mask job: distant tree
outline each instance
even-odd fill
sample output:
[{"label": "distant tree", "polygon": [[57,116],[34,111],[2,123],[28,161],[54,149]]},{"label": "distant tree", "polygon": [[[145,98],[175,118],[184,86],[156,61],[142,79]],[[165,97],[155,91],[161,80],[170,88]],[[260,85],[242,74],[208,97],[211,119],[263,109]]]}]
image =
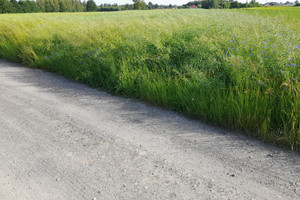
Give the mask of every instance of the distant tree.
[{"label": "distant tree", "polygon": [[91,12],[92,11],[96,11],[97,10],[97,6],[95,2],[93,1],[95,0],[88,0],[86,4],[86,11]]},{"label": "distant tree", "polygon": [[22,1],[20,0],[19,2],[20,8],[20,12],[25,13],[39,12],[40,10],[37,4],[33,1]]},{"label": "distant tree", "polygon": [[212,0],[203,0],[202,3],[202,8],[208,9],[213,8],[214,5]]},{"label": "distant tree", "polygon": [[67,8],[63,2],[59,2],[59,12],[67,12],[68,9]]},{"label": "distant tree", "polygon": [[106,11],[104,12],[111,11],[118,11],[122,9],[122,10],[126,10],[123,8],[125,7],[119,6],[116,4],[110,5],[112,4],[107,4],[106,6],[102,4],[98,7],[97,11],[101,11],[99,12]]},{"label": "distant tree", "polygon": [[45,12],[45,0],[36,0],[36,3],[42,12]]},{"label": "distant tree", "polygon": [[191,1],[189,2],[183,6],[186,7],[190,7],[192,5],[196,5],[197,7],[200,3],[201,4],[202,1]]},{"label": "distant tree", "polygon": [[260,7],[261,5],[255,0],[251,0],[250,4],[246,3],[239,3],[238,1],[228,0],[203,0],[201,1],[191,1],[186,4],[182,5],[182,8],[188,8],[192,6],[193,5],[197,6],[199,8],[209,9],[213,8],[215,9],[222,8],[227,9],[232,8],[236,8],[255,7]]},{"label": "distant tree", "polygon": [[11,3],[10,8],[10,13],[20,13],[20,7],[17,1],[15,0],[10,0],[10,5]]},{"label": "distant tree", "polygon": [[83,3],[82,4],[80,0],[0,0],[0,13],[21,13],[42,12],[81,12],[85,10],[86,6],[87,5]]},{"label": "distant tree", "polygon": [[[261,5],[257,2],[255,1],[257,0],[251,0],[248,6],[249,7],[260,7]],[[240,7],[242,7],[241,5]]]},{"label": "distant tree", "polygon": [[227,1],[222,0],[220,3],[220,7],[225,9],[229,9],[230,7],[230,3],[231,2]]},{"label": "distant tree", "polygon": [[74,5],[74,12],[82,12],[86,9],[86,5],[84,5],[84,4],[79,1],[81,0],[71,0],[75,3],[71,4]]},{"label": "distant tree", "polygon": [[230,3],[230,8],[239,8],[240,6],[239,2],[235,1],[234,1]]},{"label": "distant tree", "polygon": [[[41,6],[40,5],[44,7],[44,8],[41,9],[41,7],[40,9],[46,12],[59,12],[59,4],[58,0],[42,0],[42,2],[37,4],[39,5],[39,7]],[[39,1],[41,0],[37,0]]]},{"label": "distant tree", "polygon": [[0,0],[0,13],[10,13],[13,8],[12,4],[7,0]]},{"label": "distant tree", "polygon": [[134,8],[135,7],[131,4],[125,4],[123,8],[123,10],[133,10]]},{"label": "distant tree", "polygon": [[148,9],[153,9],[153,5],[152,2],[149,2],[147,6]]},{"label": "distant tree", "polygon": [[134,9],[139,10],[145,10],[146,8],[146,3],[142,0],[133,0],[134,4]]}]

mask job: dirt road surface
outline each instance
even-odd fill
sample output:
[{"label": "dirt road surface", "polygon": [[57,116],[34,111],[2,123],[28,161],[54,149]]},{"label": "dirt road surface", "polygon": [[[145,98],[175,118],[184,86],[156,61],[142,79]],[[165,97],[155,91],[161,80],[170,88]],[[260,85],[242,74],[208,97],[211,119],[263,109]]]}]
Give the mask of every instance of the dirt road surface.
[{"label": "dirt road surface", "polygon": [[0,200],[69,200],[73,199],[92,200],[163,200],[167,199],[190,200],[222,199],[293,200],[300,200],[300,155],[269,146],[233,133],[209,126],[195,120],[188,119],[178,114],[132,100],[116,97],[45,71],[27,68],[0,59]]}]

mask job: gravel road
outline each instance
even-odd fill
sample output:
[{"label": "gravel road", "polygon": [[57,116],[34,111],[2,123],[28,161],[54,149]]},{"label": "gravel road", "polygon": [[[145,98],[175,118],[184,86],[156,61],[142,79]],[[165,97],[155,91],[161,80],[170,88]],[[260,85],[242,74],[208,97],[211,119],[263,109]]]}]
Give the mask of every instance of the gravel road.
[{"label": "gravel road", "polygon": [[300,155],[266,145],[254,140],[189,119],[179,114],[129,99],[110,95],[45,71],[27,68],[0,59],[0,200],[69,200],[73,199],[92,200],[162,200],[166,199],[191,200],[221,199],[294,200],[300,199]]}]

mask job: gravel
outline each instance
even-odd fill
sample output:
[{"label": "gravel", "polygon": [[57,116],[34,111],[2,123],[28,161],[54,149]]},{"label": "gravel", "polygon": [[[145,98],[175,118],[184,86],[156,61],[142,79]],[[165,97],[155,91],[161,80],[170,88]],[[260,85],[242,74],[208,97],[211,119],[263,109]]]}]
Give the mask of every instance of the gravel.
[{"label": "gravel", "polygon": [[36,200],[40,199],[47,200],[92,199],[102,200],[121,199],[140,200],[147,199],[156,200],[167,199],[190,200],[214,199],[219,200],[226,199],[291,200],[300,199],[300,158],[299,154],[276,148],[228,131],[206,125],[196,120],[189,119],[179,114],[133,100],[114,96],[108,94],[42,70],[28,68],[2,60],[0,60],[0,200]]}]

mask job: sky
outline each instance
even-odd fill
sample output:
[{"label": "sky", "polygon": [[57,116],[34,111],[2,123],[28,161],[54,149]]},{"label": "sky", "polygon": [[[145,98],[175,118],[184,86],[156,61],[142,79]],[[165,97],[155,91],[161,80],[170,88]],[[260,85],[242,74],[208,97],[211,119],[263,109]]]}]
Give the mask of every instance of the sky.
[{"label": "sky", "polygon": [[[160,4],[167,5],[171,4],[174,5],[180,5],[185,4],[190,1],[193,1],[191,0],[145,0],[146,4],[147,3],[151,1],[153,4],[157,4],[162,5]],[[120,5],[127,4],[125,3],[131,4],[134,2],[131,0],[94,0],[96,3],[98,5],[106,3],[110,3],[111,4],[116,3]],[[288,1],[293,2],[296,0],[258,0],[256,1],[261,3],[272,2],[284,2]],[[237,1],[245,3],[247,1],[245,0],[237,0]],[[251,1],[249,0],[248,0],[249,2]]]}]

